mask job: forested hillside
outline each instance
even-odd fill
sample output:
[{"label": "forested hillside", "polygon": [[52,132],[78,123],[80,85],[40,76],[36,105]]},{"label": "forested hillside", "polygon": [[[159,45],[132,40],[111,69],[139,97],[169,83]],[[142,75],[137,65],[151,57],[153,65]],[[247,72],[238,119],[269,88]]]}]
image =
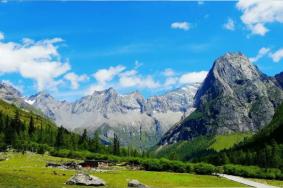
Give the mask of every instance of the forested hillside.
[{"label": "forested hillside", "polygon": [[230,134],[214,136],[215,137],[204,136],[198,137],[191,141],[183,141],[168,145],[161,146],[157,146],[151,149],[151,152],[153,156],[159,157],[163,157],[175,160],[189,161],[193,160],[202,156],[205,156],[209,154],[215,153],[224,149],[228,149],[232,147],[240,142],[245,138],[249,137],[253,134],[249,133],[233,133],[235,134]]},{"label": "forested hillside", "polygon": [[91,140],[85,129],[82,135],[77,134],[73,133],[62,127],[58,127],[50,120],[43,117],[10,104],[0,100],[0,149],[3,150],[7,148],[13,148],[19,151],[32,151],[40,153],[44,153],[46,150],[50,151],[54,149],[66,149],[70,151],[77,150],[88,150],[93,152],[112,153],[119,154],[120,152],[119,141],[118,137],[114,139],[115,146],[114,149],[101,145],[99,139],[98,134],[93,135]]},{"label": "forested hillside", "polygon": [[202,160],[216,164],[220,164],[231,163],[247,165],[255,165],[263,167],[279,168],[282,169],[283,167],[282,158],[283,160],[283,139],[282,135],[283,129],[283,103],[277,110],[270,124],[265,127],[261,130],[255,135],[249,139],[245,140],[231,149],[209,156]]}]

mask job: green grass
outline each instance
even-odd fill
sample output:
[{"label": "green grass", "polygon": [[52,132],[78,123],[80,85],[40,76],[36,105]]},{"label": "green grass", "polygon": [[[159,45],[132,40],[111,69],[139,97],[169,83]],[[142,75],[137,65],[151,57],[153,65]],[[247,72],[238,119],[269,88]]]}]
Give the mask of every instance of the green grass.
[{"label": "green grass", "polygon": [[[53,157],[46,155],[41,155],[30,153],[23,154],[19,153],[7,153],[8,160],[0,161],[0,187],[50,187],[54,188],[61,187],[75,187],[77,186],[65,185],[64,182],[77,172],[73,170],[64,170],[52,168],[46,168],[45,165],[47,161],[52,162],[56,162],[71,161],[69,159]],[[207,176],[201,175],[173,173],[167,172],[132,171],[123,169],[106,172],[92,172],[90,173],[103,179],[107,182],[107,188],[121,188],[126,187],[128,179],[137,179],[143,183],[148,185],[153,188],[195,187],[241,187],[242,185],[231,181],[213,176]],[[0,158],[3,158],[3,154],[0,154]]]},{"label": "green grass", "polygon": [[215,137],[213,142],[210,146],[209,149],[214,149],[215,151],[219,151],[224,149],[228,149],[232,147],[234,145],[242,141],[243,141],[243,139],[251,136],[253,134],[249,133],[235,133],[233,134],[219,135]]},{"label": "green grass", "polygon": [[269,185],[280,187],[283,187],[283,181],[277,180],[273,180],[259,179],[250,179],[257,182],[262,183]]},{"label": "green grass", "polygon": [[251,136],[251,133],[232,133],[234,134],[219,135],[212,138],[208,137],[199,137],[191,141],[184,141],[169,145],[151,149],[151,152],[154,156],[159,157],[165,157],[170,159],[181,160],[185,161],[188,160],[198,157],[202,155],[206,155],[209,151],[207,150],[221,151],[219,150],[227,149],[231,148],[231,147],[240,142],[245,138]]}]

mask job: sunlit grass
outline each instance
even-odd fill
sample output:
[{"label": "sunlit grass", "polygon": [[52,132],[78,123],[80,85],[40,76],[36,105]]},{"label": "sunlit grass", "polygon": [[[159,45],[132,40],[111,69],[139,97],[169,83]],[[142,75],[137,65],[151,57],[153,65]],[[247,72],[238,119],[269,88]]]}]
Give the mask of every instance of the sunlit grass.
[{"label": "sunlit grass", "polygon": [[[8,160],[0,161],[0,187],[50,187],[54,188],[61,187],[75,187],[77,186],[65,185],[66,180],[77,172],[74,170],[67,170],[52,168],[45,168],[46,162],[59,162],[70,161],[70,159],[60,158],[45,155],[41,155],[30,153],[23,154],[19,153],[7,153]],[[108,188],[118,188],[127,187],[127,181],[130,179],[137,179],[143,183],[155,188],[182,187],[241,187],[242,185],[231,181],[213,176],[195,175],[194,174],[161,172],[135,171],[125,170],[119,170],[104,172],[92,172],[92,174],[106,180]]]}]

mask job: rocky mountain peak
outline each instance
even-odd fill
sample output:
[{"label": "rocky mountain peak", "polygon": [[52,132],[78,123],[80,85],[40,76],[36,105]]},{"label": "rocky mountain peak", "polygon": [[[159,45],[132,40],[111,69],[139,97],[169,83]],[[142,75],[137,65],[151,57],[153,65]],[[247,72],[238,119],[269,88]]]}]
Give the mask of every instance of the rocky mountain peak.
[{"label": "rocky mountain peak", "polygon": [[9,84],[4,82],[0,82],[0,92],[1,98],[7,99],[12,98],[22,97],[22,95],[20,91],[19,91]]},{"label": "rocky mountain peak", "polygon": [[257,69],[249,60],[246,56],[241,53],[237,52],[239,53],[227,53],[219,58],[215,61],[213,66],[212,71],[213,72],[215,77],[219,79],[225,79],[228,81],[235,81],[241,79],[252,79],[260,77],[260,73]]},{"label": "rocky mountain peak", "polygon": [[113,96],[118,95],[117,91],[115,89],[111,87],[110,88],[100,91],[94,91],[92,95],[108,95]]},{"label": "rocky mountain peak", "polygon": [[240,53],[227,53],[216,59],[212,67],[202,85],[195,96],[195,104],[196,110],[193,114],[177,124],[176,126],[166,133],[160,142],[163,144],[175,142],[179,140],[189,140],[201,135],[210,135],[223,134],[235,132],[255,132],[270,122],[275,110],[283,101],[283,92],[275,82],[273,78],[268,77],[259,71],[257,67],[251,63],[247,57]]},{"label": "rocky mountain peak", "polygon": [[47,98],[45,99],[49,98],[53,98],[50,94],[45,91],[41,91],[39,92],[34,95],[30,96],[30,99],[41,98]]}]

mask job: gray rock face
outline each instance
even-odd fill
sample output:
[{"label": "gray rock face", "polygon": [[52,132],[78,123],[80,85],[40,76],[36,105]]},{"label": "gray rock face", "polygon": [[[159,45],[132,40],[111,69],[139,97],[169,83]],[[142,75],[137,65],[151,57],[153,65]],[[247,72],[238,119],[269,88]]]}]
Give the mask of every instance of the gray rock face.
[{"label": "gray rock face", "polygon": [[128,187],[131,188],[149,188],[149,187],[141,183],[137,180],[133,179],[134,180],[130,180],[128,183]]},{"label": "gray rock face", "polygon": [[178,123],[164,135],[160,142],[162,144],[174,143],[180,140],[189,140],[201,135],[213,135],[236,132],[245,132],[250,131],[255,132],[270,122],[274,114],[275,109],[283,102],[283,93],[273,78],[268,77],[259,71],[256,66],[250,63],[247,57],[239,53],[227,53],[215,61],[213,66],[204,82],[196,94],[195,99],[196,111],[182,121]]},{"label": "gray rock face", "polygon": [[275,75],[275,78],[276,80],[279,84],[282,89],[283,87],[283,72],[280,73]]},{"label": "gray rock face", "polygon": [[164,95],[151,97],[146,99],[136,91],[127,95],[120,95],[112,88],[102,91],[95,91],[92,95],[86,96],[72,103],[69,103],[65,101],[57,101],[51,96],[45,93],[40,93],[29,98],[28,101],[35,107],[44,112],[44,114],[54,120],[58,125],[62,125],[66,128],[80,132],[81,131],[86,128],[90,132],[96,130],[100,131],[102,140],[108,143],[113,136],[114,132],[118,135],[121,141],[121,144],[126,145],[130,143],[134,146],[151,146],[158,142],[162,135],[164,133],[184,116],[189,114],[194,110],[193,106],[194,102],[194,96],[200,84],[196,82],[196,84],[187,85],[181,88],[169,92]]},{"label": "gray rock face", "polygon": [[66,183],[66,184],[71,185],[78,185],[95,186],[104,186],[106,185],[105,181],[95,176],[90,175],[86,174],[79,173],[75,175],[69,179]]},{"label": "gray rock face", "polygon": [[18,107],[23,108],[27,110],[32,111],[36,113],[40,113],[32,106],[26,102],[20,91],[19,91],[12,86],[6,83],[2,82],[0,82],[0,99],[4,100],[4,101],[15,105]]}]

